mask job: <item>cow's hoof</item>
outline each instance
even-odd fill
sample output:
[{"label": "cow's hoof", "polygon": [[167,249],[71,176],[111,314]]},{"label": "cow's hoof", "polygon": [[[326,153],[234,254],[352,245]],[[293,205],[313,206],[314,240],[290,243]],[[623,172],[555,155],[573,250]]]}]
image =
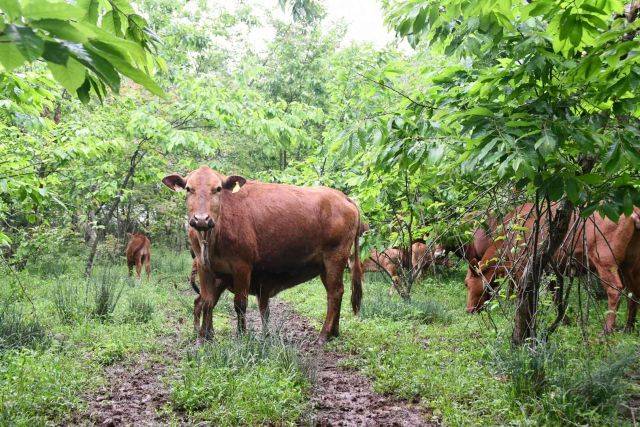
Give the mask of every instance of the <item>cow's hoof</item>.
[{"label": "cow's hoof", "polygon": [[324,346],[327,342],[327,336],[323,335],[321,335],[316,339],[315,344],[316,346],[320,347]]},{"label": "cow's hoof", "polygon": [[634,332],[635,328],[634,325],[626,325],[623,330],[626,333],[630,333]]}]

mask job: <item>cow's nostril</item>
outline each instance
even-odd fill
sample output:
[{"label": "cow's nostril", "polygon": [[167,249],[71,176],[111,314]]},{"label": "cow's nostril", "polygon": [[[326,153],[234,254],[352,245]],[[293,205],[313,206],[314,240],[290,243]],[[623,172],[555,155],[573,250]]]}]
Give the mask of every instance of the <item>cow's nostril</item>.
[{"label": "cow's nostril", "polygon": [[195,218],[193,216],[191,219],[190,217],[189,224],[190,226],[195,228],[197,224],[197,222]]}]

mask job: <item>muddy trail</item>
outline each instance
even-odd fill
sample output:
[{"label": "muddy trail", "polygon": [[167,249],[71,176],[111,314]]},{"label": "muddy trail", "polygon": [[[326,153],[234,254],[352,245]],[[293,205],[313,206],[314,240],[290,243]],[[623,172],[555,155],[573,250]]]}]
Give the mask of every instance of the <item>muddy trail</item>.
[{"label": "muddy trail", "polygon": [[[318,332],[307,319],[297,313],[286,303],[277,299],[271,299],[269,328],[277,328],[287,342],[297,347],[301,355],[315,365],[316,376],[311,398],[312,413],[309,418],[300,423],[324,426],[424,426],[439,425],[437,421],[432,421],[431,413],[417,405],[374,392],[371,382],[366,377],[354,370],[340,365],[348,356],[337,352],[324,350],[315,344]],[[247,315],[248,327],[254,331],[261,331],[261,321],[257,310],[248,310]],[[235,318],[230,319],[235,323]]]},{"label": "muddy trail", "polygon": [[87,411],[74,417],[73,424],[82,425],[117,426],[153,426],[173,424],[184,425],[187,421],[181,418],[179,414],[169,411],[162,411],[163,407],[169,403],[170,395],[170,389],[163,381],[167,374],[168,367],[175,366],[179,363],[180,355],[178,325],[169,333],[159,338],[159,347],[163,350],[159,352],[143,352],[130,361],[119,363],[106,367],[104,372],[105,384],[85,397],[88,405]]}]

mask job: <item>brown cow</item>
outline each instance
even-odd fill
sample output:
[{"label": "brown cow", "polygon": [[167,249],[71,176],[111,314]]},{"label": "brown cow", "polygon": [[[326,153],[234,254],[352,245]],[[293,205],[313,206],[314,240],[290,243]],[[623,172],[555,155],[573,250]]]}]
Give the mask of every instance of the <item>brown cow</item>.
[{"label": "brown cow", "polygon": [[133,268],[135,265],[137,278],[140,278],[142,266],[144,265],[148,279],[150,276],[150,260],[151,256],[150,241],[144,234],[138,233],[128,233],[130,239],[126,248],[126,254],[129,276],[131,276]]},{"label": "brown cow", "polygon": [[[353,245],[356,259],[359,255],[358,238],[360,219],[358,207],[341,192],[325,187],[308,188],[248,181],[238,176],[225,176],[203,165],[185,178],[177,174],[167,175],[162,182],[173,190],[185,189],[187,193],[186,201],[190,226],[199,232],[190,235],[192,248],[199,259],[198,267],[201,289],[203,319],[200,331],[201,338],[209,337],[212,331],[212,311],[224,290],[229,289],[234,295],[234,305],[238,318],[238,330],[246,330],[245,314],[248,294],[257,295],[263,323],[268,316],[268,299],[283,290],[320,276],[327,292],[327,314],[318,342],[338,335],[340,310],[343,292],[342,277]],[[358,313],[362,295],[362,272],[359,263],[355,263],[352,275],[352,309]]]},{"label": "brown cow", "polygon": [[[445,247],[441,244],[437,243],[432,245],[422,242],[415,242],[412,246],[411,254],[412,260],[412,269],[417,272],[417,279],[432,266],[436,264],[443,265],[447,265],[447,260]],[[429,248],[433,245],[433,249]]]},{"label": "brown cow", "polygon": [[[626,329],[633,330],[637,308],[636,298],[640,298],[640,208],[634,208],[634,213],[629,217],[622,215],[617,223],[596,213],[587,218],[585,227],[576,226],[576,217],[572,218],[569,229],[576,231],[567,235],[564,243],[554,257],[554,263],[559,266],[566,265],[572,253],[576,273],[586,274],[589,269],[599,277],[608,298],[608,310],[604,326],[605,334],[614,331],[616,312],[625,286],[635,297],[628,299],[628,315]],[[507,231],[504,240],[496,241],[490,245],[481,261],[472,260],[465,282],[468,289],[467,312],[477,312],[490,297],[484,285],[495,286],[495,279],[510,273],[517,281],[522,276],[526,260],[522,248],[530,232],[523,232]],[[535,212],[530,203],[519,207],[515,223],[524,224],[525,229],[532,230],[535,219]],[[546,220],[540,221],[544,229]],[[510,215],[507,222],[515,216]]]}]

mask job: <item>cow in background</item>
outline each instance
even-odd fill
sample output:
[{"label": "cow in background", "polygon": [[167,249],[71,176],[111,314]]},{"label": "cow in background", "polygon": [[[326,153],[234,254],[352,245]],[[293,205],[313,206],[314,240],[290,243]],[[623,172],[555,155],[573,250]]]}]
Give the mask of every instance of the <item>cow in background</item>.
[{"label": "cow in background", "polygon": [[150,246],[151,242],[143,233],[127,233],[130,239],[126,248],[126,254],[129,276],[131,276],[133,268],[135,265],[137,278],[140,279],[142,267],[144,265],[148,279],[150,276],[150,265],[151,253]]},{"label": "cow in background", "polygon": [[[632,215],[628,216],[622,215],[616,223],[595,213],[588,218],[584,227],[576,226],[576,215],[572,218],[568,229],[576,232],[566,236],[563,244],[554,255],[553,263],[561,269],[570,262],[575,274],[595,273],[599,278],[608,298],[608,309],[604,325],[604,333],[610,333],[614,330],[616,314],[625,287],[633,295],[628,300],[627,330],[632,330],[635,323],[638,301],[640,297],[640,208],[635,207]],[[470,264],[465,281],[467,288],[467,311],[471,313],[481,310],[484,304],[492,295],[488,290],[496,287],[496,279],[511,274],[517,282],[522,276],[527,257],[522,254],[529,249],[518,243],[526,240],[527,234],[531,234],[536,217],[532,204],[526,204],[521,206],[513,213],[505,217],[505,238],[495,241],[489,246],[481,260],[473,259]],[[518,232],[508,228],[510,221],[525,228],[525,238],[518,239]],[[541,221],[541,229],[546,228],[546,215]]]}]

